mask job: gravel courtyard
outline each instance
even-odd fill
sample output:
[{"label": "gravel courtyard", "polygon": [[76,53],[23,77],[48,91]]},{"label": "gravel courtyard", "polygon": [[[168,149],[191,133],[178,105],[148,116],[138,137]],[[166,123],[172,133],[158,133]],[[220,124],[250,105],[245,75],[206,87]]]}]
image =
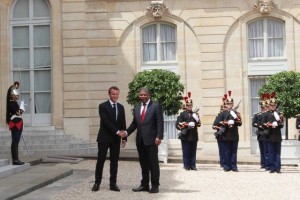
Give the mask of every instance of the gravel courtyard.
[{"label": "gravel courtyard", "polygon": [[239,172],[223,172],[218,165],[212,164],[204,164],[198,165],[198,171],[184,171],[181,164],[175,163],[167,163],[169,164],[160,163],[161,170],[160,189],[160,193],[156,194],[150,194],[146,192],[134,193],[131,189],[140,183],[141,176],[139,163],[135,161],[119,161],[119,165],[118,180],[117,184],[120,188],[122,192],[113,192],[109,190],[109,161],[105,161],[104,176],[99,192],[93,192],[91,190],[94,182],[95,160],[86,160],[76,164],[58,164],[70,167],[74,169],[74,174],[17,199],[28,200],[42,199],[45,200],[81,200],[118,199],[125,200],[169,199],[175,200],[184,199],[194,200],[201,199],[236,200],[234,199],[261,200],[273,200],[277,199],[284,200],[291,199],[295,200],[300,199],[300,195],[299,191],[300,185],[300,171],[299,167],[287,166],[282,166],[282,174],[271,174],[266,172],[257,165],[239,165]]}]

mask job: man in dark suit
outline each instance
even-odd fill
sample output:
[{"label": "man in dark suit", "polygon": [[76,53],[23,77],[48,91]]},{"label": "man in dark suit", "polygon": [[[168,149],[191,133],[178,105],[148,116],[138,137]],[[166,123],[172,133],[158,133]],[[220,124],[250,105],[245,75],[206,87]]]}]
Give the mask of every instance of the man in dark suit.
[{"label": "man in dark suit", "polygon": [[118,166],[119,152],[120,154],[121,139],[122,137],[122,146],[124,147],[126,143],[126,137],[125,133],[120,130],[126,130],[126,124],[124,106],[116,102],[119,97],[120,89],[114,86],[108,89],[109,100],[104,102],[99,105],[100,127],[98,134],[97,140],[98,144],[98,156],[95,173],[95,182],[92,191],[98,191],[102,180],[103,167],[104,165],[108,149],[110,153],[110,190],[115,191],[120,191],[119,187],[116,184]]},{"label": "man in dark suit", "polygon": [[[133,131],[137,129],[136,140],[136,144],[138,152],[140,164],[142,172],[142,178],[140,186],[132,189],[135,192],[144,191],[148,191],[151,193],[159,193],[159,181],[160,173],[158,157],[158,146],[163,138],[164,128],[163,113],[160,103],[150,100],[150,91],[146,88],[142,88],[139,92],[139,98],[142,103],[134,107],[133,114],[133,120],[131,124],[126,131],[129,136]],[[149,170],[151,175],[151,184],[152,188],[149,190]]]}]

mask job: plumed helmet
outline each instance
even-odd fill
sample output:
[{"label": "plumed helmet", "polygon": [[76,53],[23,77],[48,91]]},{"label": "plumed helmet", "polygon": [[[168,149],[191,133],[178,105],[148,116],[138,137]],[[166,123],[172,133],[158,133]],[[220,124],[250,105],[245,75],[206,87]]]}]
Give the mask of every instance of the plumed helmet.
[{"label": "plumed helmet", "polygon": [[19,93],[18,89],[14,88],[11,90],[11,95],[13,95],[18,96],[19,94]]},{"label": "plumed helmet", "polygon": [[228,96],[226,100],[226,104],[233,104],[234,102],[233,98],[231,97],[232,91],[228,91]]},{"label": "plumed helmet", "polygon": [[193,102],[191,98],[191,92],[188,92],[188,94],[186,98],[185,99],[185,104],[188,105],[193,105]]},{"label": "plumed helmet", "polygon": [[270,101],[269,104],[272,105],[276,105],[277,104],[276,97],[276,93],[274,92],[273,91],[270,97]]}]

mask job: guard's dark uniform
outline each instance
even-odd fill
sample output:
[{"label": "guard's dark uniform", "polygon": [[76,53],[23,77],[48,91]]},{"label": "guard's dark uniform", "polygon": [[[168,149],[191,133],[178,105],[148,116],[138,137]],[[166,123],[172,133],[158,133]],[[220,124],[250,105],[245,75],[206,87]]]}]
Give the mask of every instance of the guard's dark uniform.
[{"label": "guard's dark uniform", "polygon": [[[296,120],[296,129],[300,129],[300,115],[299,115]],[[298,141],[300,141],[300,134],[298,137]]]},{"label": "guard's dark uniform", "polygon": [[[197,128],[201,126],[201,122],[199,117],[198,114],[188,109],[182,112],[181,112],[177,118],[176,124],[176,128],[181,131],[180,132],[179,139],[181,140],[183,159],[184,169],[189,170],[197,170],[196,165],[196,156],[198,137],[198,132]],[[190,99],[186,99],[186,105],[190,104],[192,107],[192,100]],[[193,117],[193,115],[197,115],[198,121]],[[194,126],[189,126],[189,123],[194,123]]]},{"label": "guard's dark uniform", "polygon": [[281,167],[281,141],[282,143],[281,129],[284,125],[284,118],[283,114],[279,112],[280,111],[274,109],[276,106],[275,94],[273,92],[270,101],[271,111],[267,112],[263,120],[264,121],[263,126],[269,130],[267,136],[268,143],[269,157],[269,165],[270,173],[274,173],[275,172],[280,173]]},{"label": "guard's dark uniform", "polygon": [[214,134],[217,141],[218,147],[219,157],[219,161],[221,168],[225,169],[224,168],[225,162],[223,146],[224,146],[224,143],[222,139],[222,131],[220,126],[218,126],[218,118],[220,114],[225,110],[221,107],[221,109],[217,116],[216,117],[213,123],[212,128],[213,129],[217,131]]},{"label": "guard's dark uniform", "polygon": [[252,126],[257,128],[256,132],[255,132],[257,136],[257,140],[259,145],[260,155],[260,162],[261,168],[265,168],[267,165],[267,152],[266,135],[264,134],[263,123],[263,112],[258,112],[260,113],[255,113],[253,118],[252,125]]},{"label": "guard's dark uniform", "polygon": [[225,158],[224,167],[224,171],[229,171],[231,170],[236,172],[238,171],[237,166],[237,154],[238,144],[239,138],[238,127],[242,125],[242,122],[240,114],[232,108],[233,106],[233,100],[231,97],[231,91],[228,91],[228,98],[225,100],[228,110],[226,110],[221,113],[220,114],[217,119],[218,126],[222,127],[224,130],[222,135],[221,136],[222,142],[223,140],[224,145],[222,149],[224,152],[224,160]]},{"label": "guard's dark uniform", "polygon": [[19,105],[16,99],[13,98],[13,94],[14,95],[18,96],[18,92],[16,88],[12,85],[8,90],[7,94],[6,117],[6,121],[8,125],[11,132],[12,141],[11,146],[12,165],[21,165],[25,163],[19,160],[18,151],[18,147],[22,133],[23,129],[23,120],[21,116],[23,112],[23,110],[21,110]]}]

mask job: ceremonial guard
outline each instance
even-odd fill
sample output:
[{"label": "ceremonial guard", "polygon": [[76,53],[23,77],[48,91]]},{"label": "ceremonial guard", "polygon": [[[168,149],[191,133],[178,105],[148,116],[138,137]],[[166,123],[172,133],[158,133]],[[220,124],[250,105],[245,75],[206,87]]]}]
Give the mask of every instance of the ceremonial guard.
[{"label": "ceremonial guard", "polygon": [[196,165],[196,156],[198,137],[198,132],[197,128],[201,126],[201,123],[200,118],[197,112],[192,110],[193,106],[193,103],[191,98],[191,94],[192,93],[188,92],[188,97],[185,97],[185,110],[179,114],[178,118],[177,116],[176,127],[179,131],[180,129],[179,138],[181,141],[182,149],[183,161],[184,169],[187,170],[197,170]]},{"label": "ceremonial guard", "polygon": [[[296,122],[296,129],[300,129],[300,113],[297,117]],[[298,140],[299,142],[300,140],[300,135],[299,133]]]},{"label": "ceremonial guard", "polygon": [[21,102],[20,106],[18,102],[19,96],[18,88],[19,86],[19,82],[15,82],[12,86],[10,86],[7,92],[7,96],[6,115],[6,123],[8,124],[12,139],[11,148],[12,164],[15,165],[22,165],[25,163],[19,160],[18,151],[19,142],[22,134],[23,128],[23,122],[22,115],[25,110],[25,106],[24,101],[21,101]]},{"label": "ceremonial guard", "polygon": [[224,132],[225,128],[223,126],[222,130],[220,126],[218,126],[218,118],[221,113],[228,108],[226,107],[225,103],[225,99],[227,99],[227,95],[226,93],[222,99],[222,105],[220,107],[220,111],[217,116],[216,116],[212,126],[212,129],[216,130],[216,132],[214,134],[217,141],[219,154],[219,159],[220,167],[224,169],[224,165],[225,161],[224,156],[224,143],[221,136]]},{"label": "ceremonial guard", "polygon": [[281,141],[282,143],[281,129],[284,125],[284,118],[283,113],[282,113],[277,110],[276,94],[274,91],[271,95],[269,102],[270,110],[265,116],[263,120],[263,125],[267,130],[268,128],[268,136],[267,136],[269,143],[268,142],[269,158],[269,162],[270,166],[269,167],[270,173],[275,173],[273,172],[281,173]]},{"label": "ceremonial guard", "polygon": [[252,125],[254,127],[258,129],[255,132],[257,136],[258,146],[259,144],[260,156],[260,162],[261,168],[266,168],[268,165],[267,158],[268,160],[268,155],[266,139],[266,134],[264,134],[263,121],[263,117],[265,114],[267,110],[266,103],[264,100],[265,96],[265,94],[263,94],[259,103],[260,105],[261,111],[257,113],[255,113],[253,118]]},{"label": "ceremonial guard", "polygon": [[231,91],[228,91],[228,97],[225,101],[225,104],[227,108],[227,110],[223,111],[219,116],[217,120],[218,122],[218,126],[219,126],[224,129],[224,134],[223,132],[221,136],[223,143],[224,141],[224,159],[225,157],[224,170],[227,172],[231,170],[235,172],[238,172],[237,163],[237,154],[238,144],[239,138],[238,127],[242,125],[242,122],[240,114],[235,110],[237,109],[233,109],[234,101],[232,97],[231,96]]}]

